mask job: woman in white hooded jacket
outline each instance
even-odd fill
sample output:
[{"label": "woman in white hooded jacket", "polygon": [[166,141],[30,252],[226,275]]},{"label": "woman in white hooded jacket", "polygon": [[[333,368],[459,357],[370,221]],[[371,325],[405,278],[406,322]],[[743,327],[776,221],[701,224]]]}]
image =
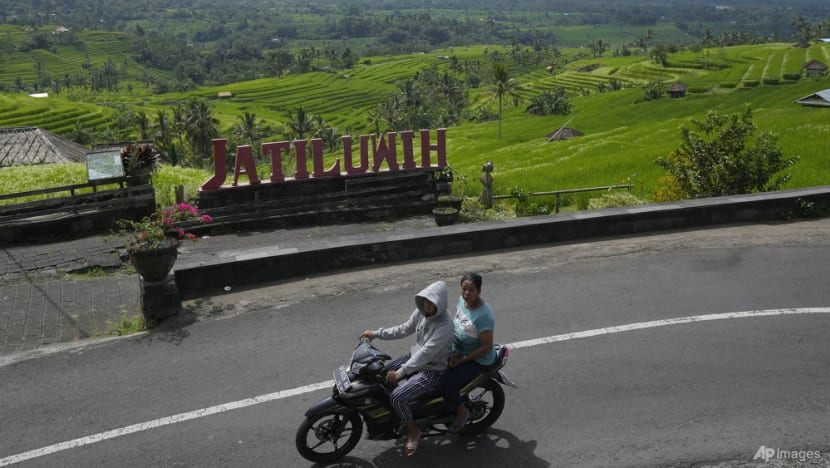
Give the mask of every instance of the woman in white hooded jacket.
[{"label": "woman in white hooded jacket", "polygon": [[429,285],[415,296],[416,308],[405,323],[389,328],[380,328],[376,330],[366,330],[361,334],[361,338],[398,339],[415,334],[416,341],[409,353],[396,360],[389,367],[394,369],[400,362],[400,367],[386,374],[387,381],[394,384],[404,377],[413,376],[392,391],[391,400],[393,407],[407,428],[408,436],[406,447],[406,456],[415,455],[420,437],[420,431],[414,421],[410,404],[420,396],[435,388],[439,378],[446,369],[454,334],[453,322],[447,311],[448,297],[446,282],[439,281]]}]

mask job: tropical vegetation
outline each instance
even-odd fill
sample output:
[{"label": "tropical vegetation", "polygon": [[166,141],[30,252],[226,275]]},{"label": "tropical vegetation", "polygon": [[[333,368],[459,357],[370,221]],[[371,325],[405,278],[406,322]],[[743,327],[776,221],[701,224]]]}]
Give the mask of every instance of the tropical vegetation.
[{"label": "tropical vegetation", "polygon": [[[756,129],[776,135],[782,161],[800,160],[788,169],[789,179],[764,186],[786,188],[828,183],[823,109],[797,106],[792,101],[828,87],[828,77],[806,77],[801,66],[810,60],[830,61],[830,46],[816,39],[830,35],[830,8],[796,0],[784,11],[757,1],[719,8],[695,2],[666,2],[658,6],[637,2],[584,1],[568,15],[563,4],[521,0],[507,13],[490,1],[451,1],[442,9],[428,9],[418,0],[392,6],[380,0],[346,4],[332,1],[282,2],[279,8],[255,1],[233,10],[221,2],[190,1],[187,7],[149,0],[139,12],[130,4],[116,0],[100,6],[98,23],[77,4],[19,3],[8,9],[0,33],[7,39],[0,50],[0,127],[34,125],[85,144],[150,139],[168,163],[197,170],[212,168],[210,139],[227,137],[232,155],[237,145],[257,146],[265,140],[323,138],[328,159],[341,155],[340,136],[448,126],[449,159],[460,175],[475,180],[485,159],[494,161],[494,194],[507,194],[516,186],[524,192],[635,182],[640,198],[655,198],[668,168],[655,162],[679,156],[688,136],[679,130],[705,121],[710,111],[721,115],[742,114],[749,104]],[[566,125],[581,130],[585,137],[552,143],[543,136]],[[675,81],[688,85],[687,97],[668,100],[664,90]],[[43,17],[37,9],[57,12]],[[47,92],[47,99],[27,96]],[[267,23],[279,9],[279,20]]]}]

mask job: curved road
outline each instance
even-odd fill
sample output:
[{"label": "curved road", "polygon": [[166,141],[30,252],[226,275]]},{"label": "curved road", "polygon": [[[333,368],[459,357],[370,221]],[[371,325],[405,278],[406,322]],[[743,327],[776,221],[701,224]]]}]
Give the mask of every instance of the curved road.
[{"label": "curved road", "polygon": [[[497,313],[497,341],[515,344],[506,372],[520,387],[507,390],[507,409],[487,436],[425,440],[415,459],[404,459],[399,442],[362,441],[340,466],[375,468],[398,466],[705,466],[776,466],[780,454],[829,457],[830,360],[830,296],[826,275],[830,251],[830,219],[788,224],[743,226],[594,241],[407,264],[328,275],[190,302],[180,323],[154,333],[48,349],[37,354],[0,356],[0,466],[276,466],[312,466],[296,454],[292,438],[306,408],[327,394],[331,370],[347,360],[359,332],[368,327],[397,324],[413,309],[413,294],[430,281],[441,278],[455,285],[462,272],[476,269],[485,275],[483,295]],[[409,340],[376,343],[391,355],[405,350]],[[754,457],[762,448],[776,453],[769,465]]]}]

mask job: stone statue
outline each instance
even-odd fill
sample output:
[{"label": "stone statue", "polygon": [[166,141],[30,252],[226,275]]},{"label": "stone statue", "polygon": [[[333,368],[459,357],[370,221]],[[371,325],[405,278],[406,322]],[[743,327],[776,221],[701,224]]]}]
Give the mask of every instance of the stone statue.
[{"label": "stone statue", "polygon": [[488,161],[484,164],[483,169],[484,175],[480,177],[480,181],[483,185],[482,193],[479,200],[482,205],[487,208],[492,208],[493,201],[492,188],[493,178],[491,174],[493,170],[493,165],[492,161]]}]

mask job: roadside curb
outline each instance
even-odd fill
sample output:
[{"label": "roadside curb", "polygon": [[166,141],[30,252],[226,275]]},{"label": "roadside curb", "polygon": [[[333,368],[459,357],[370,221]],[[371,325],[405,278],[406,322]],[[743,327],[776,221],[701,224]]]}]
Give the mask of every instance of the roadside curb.
[{"label": "roadside curb", "polygon": [[560,242],[599,237],[636,234],[666,230],[754,222],[781,220],[799,213],[800,203],[830,203],[830,186],[805,189],[693,200],[545,216],[540,216],[437,227],[414,232],[385,234],[377,233],[348,236],[287,248],[267,247],[251,251],[243,251],[217,259],[183,262],[175,266],[175,280],[182,300],[222,293],[226,287],[245,287],[267,282],[355,267]]}]

